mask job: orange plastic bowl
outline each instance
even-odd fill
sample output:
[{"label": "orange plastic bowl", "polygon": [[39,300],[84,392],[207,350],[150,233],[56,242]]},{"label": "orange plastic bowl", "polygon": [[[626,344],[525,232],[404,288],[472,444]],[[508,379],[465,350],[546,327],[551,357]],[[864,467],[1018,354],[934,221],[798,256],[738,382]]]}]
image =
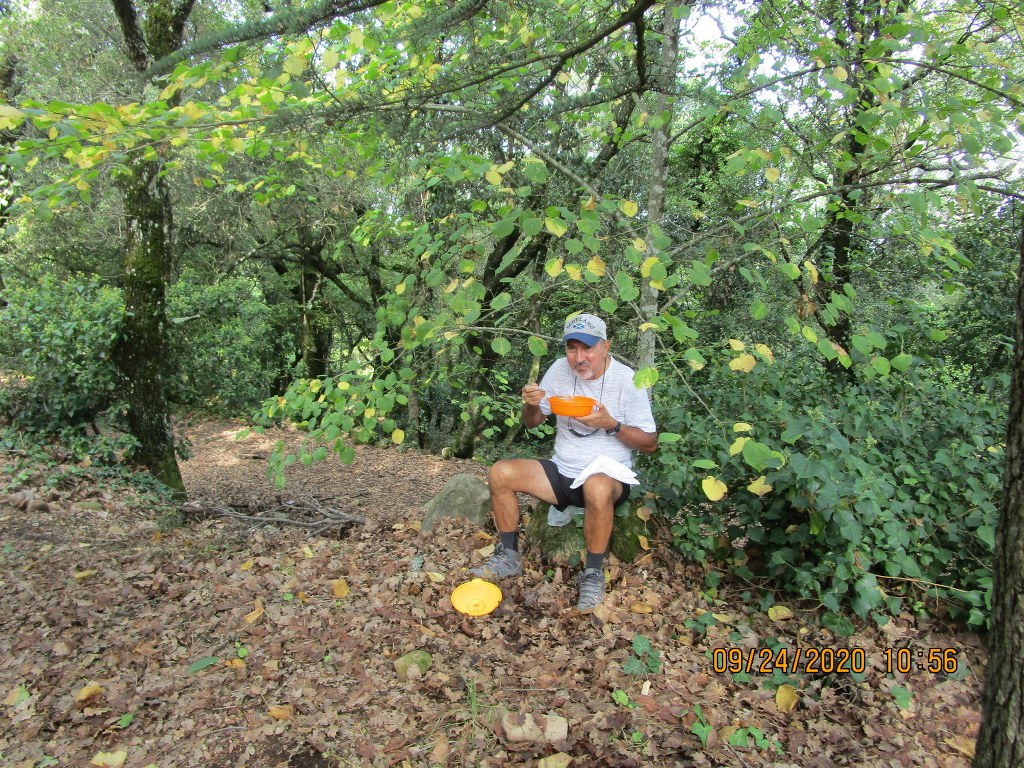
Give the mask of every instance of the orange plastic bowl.
[{"label": "orange plastic bowl", "polygon": [[596,403],[595,399],[583,396],[561,397],[554,396],[549,398],[550,407],[553,413],[562,416],[579,418],[591,414]]}]

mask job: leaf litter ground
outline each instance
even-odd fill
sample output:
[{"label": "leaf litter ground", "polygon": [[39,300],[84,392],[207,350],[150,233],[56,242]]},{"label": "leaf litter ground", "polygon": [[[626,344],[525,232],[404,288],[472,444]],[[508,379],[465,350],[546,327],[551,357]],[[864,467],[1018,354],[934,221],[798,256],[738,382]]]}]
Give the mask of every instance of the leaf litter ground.
[{"label": "leaf litter ground", "polygon": [[[883,627],[861,626],[849,637],[834,636],[797,604],[768,616],[738,587],[721,586],[714,600],[705,592],[704,566],[679,560],[662,535],[636,564],[611,563],[608,599],[590,616],[575,611],[574,569],[543,566],[527,551],[527,574],[505,587],[504,603],[491,615],[474,619],[454,612],[449,595],[494,542],[491,534],[461,520],[442,520],[429,532],[419,529],[422,507],[457,472],[485,475],[485,467],[394,448],[362,447],[350,467],[334,462],[290,468],[288,486],[278,491],[265,478],[265,461],[273,442],[264,435],[235,440],[238,424],[205,421],[186,428],[195,455],[182,466],[191,499],[254,509],[295,498],[312,498],[363,517],[366,524],[317,536],[291,526],[258,526],[218,516],[161,533],[154,507],[121,487],[79,477],[46,490],[41,473],[0,502],[0,760],[3,766],[275,766],[303,768],[334,766],[803,766],[968,767],[977,730],[984,651],[976,635],[902,616]],[[762,649],[782,643],[806,649],[863,649],[867,674],[716,674],[711,658],[714,648]],[[957,674],[885,674],[883,651],[896,647],[956,649]],[[409,671],[396,662],[414,650],[430,655]]]}]

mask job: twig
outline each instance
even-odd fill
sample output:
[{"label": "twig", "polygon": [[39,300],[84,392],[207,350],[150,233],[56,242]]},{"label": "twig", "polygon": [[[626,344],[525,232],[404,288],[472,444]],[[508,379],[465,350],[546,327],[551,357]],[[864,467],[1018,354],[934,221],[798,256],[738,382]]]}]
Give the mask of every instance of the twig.
[{"label": "twig", "polygon": [[332,507],[326,506],[316,499],[305,499],[285,502],[267,510],[267,514],[256,514],[241,512],[231,506],[200,502],[188,502],[182,505],[182,512],[189,516],[216,515],[259,524],[279,524],[311,529],[314,535],[333,527],[365,523],[365,519],[361,516],[345,512]]}]

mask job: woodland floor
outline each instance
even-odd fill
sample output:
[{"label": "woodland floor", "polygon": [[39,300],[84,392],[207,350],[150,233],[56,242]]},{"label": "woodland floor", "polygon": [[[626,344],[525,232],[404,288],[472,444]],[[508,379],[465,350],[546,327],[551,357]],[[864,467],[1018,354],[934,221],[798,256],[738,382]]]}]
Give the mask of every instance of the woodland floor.
[{"label": "woodland floor", "polygon": [[[491,616],[470,619],[453,611],[449,596],[494,538],[462,521],[442,520],[430,533],[419,530],[422,506],[457,472],[485,475],[485,467],[394,448],[360,448],[355,462],[292,466],[285,490],[275,490],[264,472],[271,439],[257,434],[236,441],[237,423],[202,421],[184,427],[194,455],[181,465],[191,498],[223,505],[256,506],[309,497],[366,518],[343,534],[261,526],[219,516],[160,532],[159,511],[145,495],[88,475],[72,475],[48,490],[40,472],[0,498],[0,766],[173,766],[322,768],[328,766],[789,766],[968,767],[977,728],[984,653],[977,636],[907,616],[881,627],[861,625],[851,637],[833,636],[795,603],[792,618],[773,620],[737,587],[720,586],[715,600],[705,594],[704,566],[679,560],[661,533],[652,537],[651,551],[634,564],[612,563],[608,600],[591,616],[575,611],[574,569],[547,569],[533,563]],[[859,681],[848,674],[732,675],[713,671],[712,648],[754,648],[779,641],[806,649],[862,648],[869,668]],[[885,675],[883,648],[956,648],[958,673]],[[664,663],[658,672],[644,675],[625,671],[637,635],[647,639]],[[432,666],[401,681],[394,661],[416,648],[431,654]],[[504,713],[528,714],[550,733],[513,733],[530,722]],[[707,611],[716,617],[704,633],[686,624]],[[795,703],[776,693],[782,682],[795,686]],[[17,460],[0,452],[0,471]]]}]

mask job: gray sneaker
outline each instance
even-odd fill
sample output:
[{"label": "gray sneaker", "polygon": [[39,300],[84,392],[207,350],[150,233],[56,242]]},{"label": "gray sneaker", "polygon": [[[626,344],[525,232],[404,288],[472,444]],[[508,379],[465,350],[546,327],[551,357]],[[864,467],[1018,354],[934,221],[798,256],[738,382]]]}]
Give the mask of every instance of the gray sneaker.
[{"label": "gray sneaker", "polygon": [[577,605],[577,609],[583,611],[592,610],[603,601],[605,594],[605,581],[603,569],[588,568],[581,573],[577,582],[579,594]]},{"label": "gray sneaker", "polygon": [[500,542],[496,544],[494,553],[487,562],[468,570],[471,575],[491,582],[495,582],[508,577],[523,575],[522,555],[516,550],[506,549]]}]

